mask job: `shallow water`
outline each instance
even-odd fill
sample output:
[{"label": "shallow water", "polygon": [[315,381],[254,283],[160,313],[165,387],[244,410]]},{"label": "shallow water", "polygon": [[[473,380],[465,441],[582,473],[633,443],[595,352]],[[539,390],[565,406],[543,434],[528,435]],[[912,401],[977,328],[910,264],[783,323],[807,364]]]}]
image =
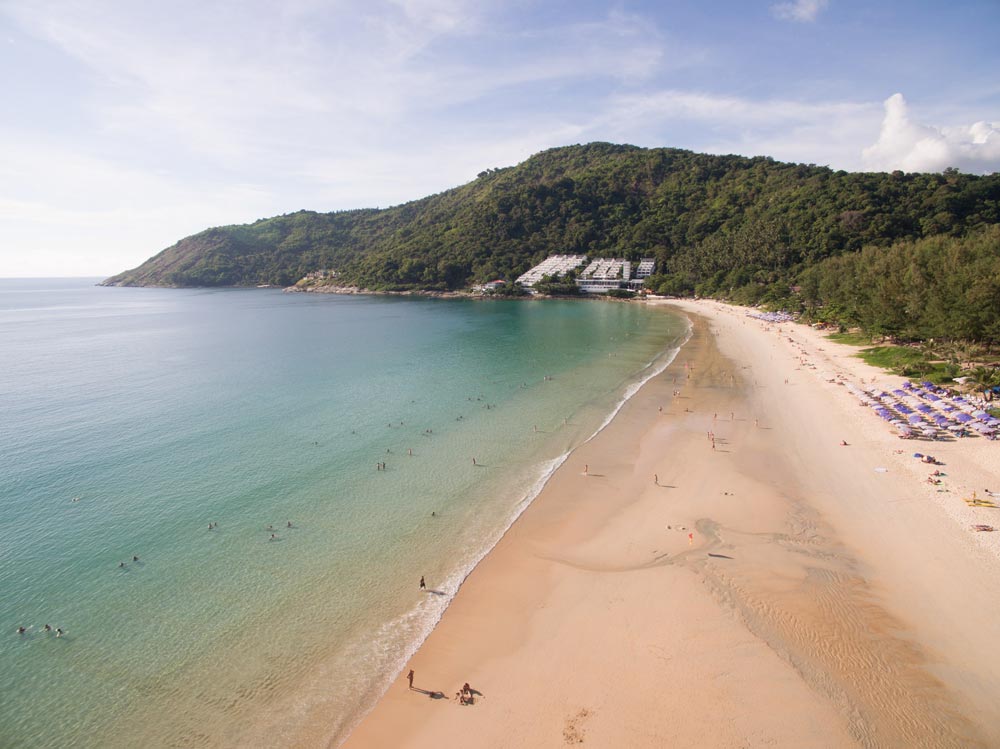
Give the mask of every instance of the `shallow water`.
[{"label": "shallow water", "polygon": [[[636,383],[661,367],[686,329],[681,319],[640,305],[565,301],[496,302],[291,294],[273,290],[175,290],[99,288],[80,280],[0,280],[0,632],[0,744],[23,746],[227,746],[276,743],[307,712],[322,704],[333,737],[351,725],[428,632],[468,571],[499,536],[568,451],[592,434]],[[41,630],[45,622],[66,631],[60,639]],[[421,574],[439,595],[416,589]]]}]

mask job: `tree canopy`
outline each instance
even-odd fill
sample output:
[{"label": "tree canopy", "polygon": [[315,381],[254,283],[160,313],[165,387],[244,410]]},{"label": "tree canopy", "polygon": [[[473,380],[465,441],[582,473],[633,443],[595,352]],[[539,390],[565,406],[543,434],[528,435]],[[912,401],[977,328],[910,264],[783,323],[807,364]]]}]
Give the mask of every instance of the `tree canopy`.
[{"label": "tree canopy", "polygon": [[[976,176],[949,170],[942,174],[849,173],[818,166],[782,163],[766,157],[715,156],[675,149],[594,143],[547,150],[516,166],[482,171],[475,180],[450,190],[392,208],[323,213],[302,211],[242,225],[212,228],[178,242],[135,269],[106,280],[106,284],[190,286],[292,284],[310,272],[335,270],[331,283],[375,290],[451,290],[498,278],[510,281],[551,253],[583,253],[593,256],[656,257],[658,273],[646,285],[664,293],[723,296],[746,302],[788,299],[796,286],[803,286],[802,303],[814,309],[830,303],[857,321],[872,319],[872,305],[905,302],[908,315],[919,308],[925,318],[955,314],[957,302],[944,300],[946,286],[972,306],[995,299],[995,287],[971,279],[996,271],[996,233],[988,228],[1000,223],[1000,175]],[[896,313],[882,312],[876,325],[904,334],[918,330]],[[961,323],[969,335],[997,335],[990,315]],[[867,272],[876,266],[894,280],[877,293]],[[975,262],[975,268],[951,278],[951,263]],[[850,277],[860,290],[852,297]]]}]

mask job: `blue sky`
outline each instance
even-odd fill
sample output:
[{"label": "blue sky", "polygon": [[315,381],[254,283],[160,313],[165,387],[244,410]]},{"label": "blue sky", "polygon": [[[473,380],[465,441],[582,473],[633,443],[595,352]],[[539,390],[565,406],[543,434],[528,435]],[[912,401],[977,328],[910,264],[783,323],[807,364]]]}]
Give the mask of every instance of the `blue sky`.
[{"label": "blue sky", "polygon": [[1000,171],[1000,3],[995,0],[769,0],[624,2],[493,0],[314,0],[141,3],[110,0],[0,0],[0,232],[0,276],[106,275],[134,266],[180,238],[212,225],[238,223],[305,208],[319,211],[393,205],[468,182],[483,168],[512,165],[548,147],[599,140],[773,157],[849,170]]}]

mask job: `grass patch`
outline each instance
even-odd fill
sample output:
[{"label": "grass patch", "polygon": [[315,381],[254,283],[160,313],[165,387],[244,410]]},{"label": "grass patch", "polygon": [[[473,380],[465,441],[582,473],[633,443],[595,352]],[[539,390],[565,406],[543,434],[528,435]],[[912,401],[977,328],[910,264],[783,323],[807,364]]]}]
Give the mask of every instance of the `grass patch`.
[{"label": "grass patch", "polygon": [[944,362],[930,362],[919,349],[902,346],[877,346],[861,350],[857,355],[868,364],[911,379],[930,381],[939,384],[951,382],[954,375],[954,367]]},{"label": "grass patch", "polygon": [[871,346],[872,340],[870,336],[860,332],[847,332],[841,333],[833,333],[827,336],[832,341],[848,345],[859,346]]}]

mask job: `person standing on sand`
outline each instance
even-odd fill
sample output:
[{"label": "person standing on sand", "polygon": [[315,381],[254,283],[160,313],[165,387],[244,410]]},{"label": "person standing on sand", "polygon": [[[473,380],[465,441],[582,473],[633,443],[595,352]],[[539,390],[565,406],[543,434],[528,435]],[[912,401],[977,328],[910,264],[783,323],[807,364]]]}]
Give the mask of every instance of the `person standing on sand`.
[{"label": "person standing on sand", "polygon": [[421,576],[419,584],[419,588],[422,590],[426,590],[426,585],[425,580],[423,576]]},{"label": "person standing on sand", "polygon": [[414,670],[410,669],[407,675],[409,689],[413,689]]}]

